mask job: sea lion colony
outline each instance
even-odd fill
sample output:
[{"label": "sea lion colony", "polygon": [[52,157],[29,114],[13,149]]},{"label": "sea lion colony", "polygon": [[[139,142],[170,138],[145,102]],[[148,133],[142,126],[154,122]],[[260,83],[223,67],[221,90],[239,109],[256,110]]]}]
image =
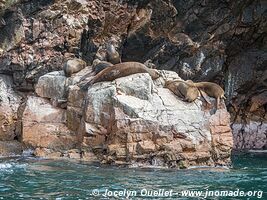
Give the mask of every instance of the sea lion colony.
[{"label": "sea lion colony", "polygon": [[194,83],[193,81],[189,80],[185,81],[181,80],[175,80],[171,81],[166,81],[165,83],[165,87],[169,89],[175,94],[186,101],[191,102],[193,101],[198,97],[202,95],[206,102],[210,104],[208,100],[205,96],[206,94],[211,97],[214,97],[216,100],[216,107],[218,110],[221,104],[221,99],[227,99],[224,95],[224,91],[218,84],[210,82],[200,82]]},{"label": "sea lion colony", "polygon": [[[94,60],[92,67],[93,71],[96,75],[88,82],[80,87],[85,90],[91,85],[98,82],[105,81],[112,81],[118,78],[138,73],[148,73],[153,80],[159,78],[160,74],[156,69],[152,69],[141,63],[137,62],[125,62],[121,63],[120,56],[113,45],[114,41],[108,42],[107,51],[107,59],[109,62],[106,61]],[[190,80],[185,81],[181,80],[173,80],[165,82],[165,87],[172,91],[176,95],[181,98],[185,101],[192,102],[200,96],[201,96],[210,104],[207,98],[205,98],[206,94],[211,97],[216,98],[216,106],[218,110],[221,103],[221,99],[226,99],[224,95],[224,90],[220,86],[215,83],[209,82],[199,82],[195,83]],[[68,77],[84,68],[86,64],[83,60],[77,59],[73,59],[66,62],[63,68],[66,76]]]},{"label": "sea lion colony", "polygon": [[[93,69],[96,74],[91,80],[81,87],[84,91],[91,85],[98,82],[105,81],[112,81],[118,78],[138,73],[148,73],[153,80],[160,77],[159,73],[156,69],[152,69],[147,67],[143,64],[138,62],[125,62],[113,65],[111,63],[104,61],[94,63]],[[216,98],[216,106],[218,110],[221,103],[221,99],[225,99],[224,90],[218,85],[214,83],[208,82],[201,82],[195,83],[189,80],[185,81],[181,80],[174,80],[172,81],[166,81],[165,87],[172,91],[174,94],[181,98],[185,101],[192,102],[198,97],[202,95],[207,102],[210,103],[204,96],[203,92],[207,94],[208,96]],[[74,61],[68,61],[64,66],[64,71],[67,77],[72,75],[72,74],[77,72],[84,68],[85,64],[78,59]]]},{"label": "sea lion colony", "polygon": [[216,99],[216,106],[218,110],[221,104],[221,99],[226,99],[224,90],[217,84],[216,83],[208,82],[199,82],[195,83],[191,81],[187,81],[187,83],[189,86],[196,87],[201,91],[204,91],[208,96],[213,97]]}]

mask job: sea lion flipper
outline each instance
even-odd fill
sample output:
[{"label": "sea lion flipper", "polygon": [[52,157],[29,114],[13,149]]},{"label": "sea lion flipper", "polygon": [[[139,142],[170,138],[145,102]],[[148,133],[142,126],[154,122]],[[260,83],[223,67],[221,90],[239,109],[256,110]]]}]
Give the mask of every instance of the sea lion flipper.
[{"label": "sea lion flipper", "polygon": [[93,75],[94,73],[95,72],[90,72],[86,74],[81,77],[79,81],[80,82],[84,81],[85,79]]},{"label": "sea lion flipper", "polygon": [[176,91],[177,92],[176,95],[186,101],[187,99],[183,93],[177,88]]},{"label": "sea lion flipper", "polygon": [[89,87],[91,84],[90,80],[89,82],[83,83],[82,83],[78,86],[80,87],[82,91],[87,91]]},{"label": "sea lion flipper", "polygon": [[211,103],[208,99],[207,96],[208,96],[205,92],[200,89],[199,90],[199,91],[201,95],[208,104],[212,104]]}]

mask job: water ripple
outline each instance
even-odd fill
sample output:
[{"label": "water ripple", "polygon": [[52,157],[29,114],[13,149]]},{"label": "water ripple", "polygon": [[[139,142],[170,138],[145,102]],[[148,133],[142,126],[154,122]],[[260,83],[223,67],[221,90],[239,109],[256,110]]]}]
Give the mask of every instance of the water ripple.
[{"label": "water ripple", "polygon": [[[189,190],[229,190],[238,189],[247,191],[250,190],[262,190],[267,191],[267,161],[265,158],[245,157],[239,157],[234,159],[234,169],[198,168],[185,170],[151,169],[129,169],[116,167],[98,166],[87,165],[86,163],[79,163],[63,161],[57,161],[34,159],[12,159],[0,161],[0,196],[4,199],[63,199],[95,199],[89,196],[93,189],[99,189],[101,193],[108,189],[112,191],[125,189],[138,190],[145,188],[149,190],[162,189],[172,189],[176,191]],[[142,199],[140,196],[135,199]],[[104,200],[109,198],[100,198]]]}]

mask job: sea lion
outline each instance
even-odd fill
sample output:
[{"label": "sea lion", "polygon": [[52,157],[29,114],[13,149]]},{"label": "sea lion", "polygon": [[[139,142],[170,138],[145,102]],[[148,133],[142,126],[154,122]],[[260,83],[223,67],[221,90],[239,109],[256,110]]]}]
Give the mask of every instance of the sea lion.
[{"label": "sea lion", "polygon": [[112,66],[113,64],[109,62],[105,61],[102,61],[98,59],[94,60],[93,63],[92,68],[95,73],[96,74],[97,74],[101,71],[108,67]]},{"label": "sea lion", "polygon": [[154,69],[151,69],[147,67],[143,64],[138,62],[124,62],[106,68],[100,72],[90,81],[83,86],[82,85],[82,89],[87,89],[89,85],[99,82],[104,81],[112,81],[118,78],[123,77],[134,74],[139,73],[147,73],[151,76],[153,80],[157,78],[159,78],[160,75],[158,71]]},{"label": "sea lion", "polygon": [[121,59],[120,55],[117,50],[116,50],[114,45],[115,41],[116,40],[112,40],[108,43],[107,48],[107,61],[113,64],[116,64],[121,63]]},{"label": "sea lion", "polygon": [[199,82],[195,83],[192,81],[186,81],[190,86],[194,86],[198,88],[200,90],[204,91],[208,96],[216,98],[216,105],[217,109],[219,109],[220,101],[221,99],[225,99],[227,98],[223,95],[225,94],[224,91],[218,84],[210,82]]},{"label": "sea lion", "polygon": [[77,73],[78,72],[84,68],[86,67],[86,62],[80,59],[76,58],[74,59],[69,60],[64,64],[63,68],[65,75],[65,76],[70,77],[73,73]]},{"label": "sea lion", "polygon": [[191,102],[192,102],[200,96],[200,94],[198,88],[193,86],[188,85],[185,81],[181,80],[176,80],[172,81],[166,81],[165,83],[165,87],[172,91],[174,94],[186,101]]}]

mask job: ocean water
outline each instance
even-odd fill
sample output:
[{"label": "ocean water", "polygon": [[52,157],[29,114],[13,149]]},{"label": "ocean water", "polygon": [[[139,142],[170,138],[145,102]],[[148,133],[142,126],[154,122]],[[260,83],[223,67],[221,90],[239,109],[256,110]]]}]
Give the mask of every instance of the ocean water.
[{"label": "ocean water", "polygon": [[[198,168],[182,170],[166,169],[141,169],[93,165],[88,163],[80,162],[45,160],[21,157],[0,159],[0,199],[16,200],[19,199],[53,199],[57,200],[78,199],[267,199],[267,158],[266,154],[257,155],[249,154],[233,155],[233,168],[229,169],[225,168]],[[241,192],[244,192],[243,197],[239,196]]]}]

